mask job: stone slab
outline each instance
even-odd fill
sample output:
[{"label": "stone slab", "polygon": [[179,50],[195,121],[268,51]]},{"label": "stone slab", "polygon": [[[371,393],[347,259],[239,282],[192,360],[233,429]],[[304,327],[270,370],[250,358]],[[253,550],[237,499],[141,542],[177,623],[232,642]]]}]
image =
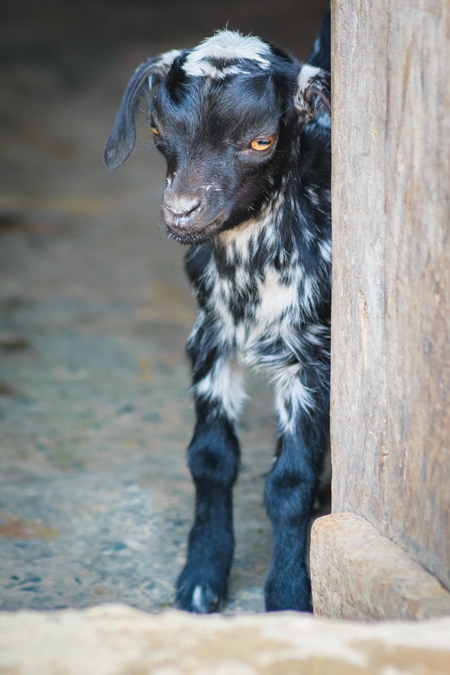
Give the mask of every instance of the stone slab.
[{"label": "stone slab", "polygon": [[245,615],[231,618],[220,616],[194,616],[172,610],[158,615],[150,615],[126,606],[106,605],[83,610],[66,610],[50,613],[23,611],[14,614],[0,613],[0,674],[5,675],[78,675],[83,672],[98,675],[191,675],[251,675],[256,674],[335,675],[378,674],[389,675],[410,673],[419,675],[444,674],[450,672],[450,618],[421,623],[389,623],[374,625],[328,621],[295,612],[260,615]]}]

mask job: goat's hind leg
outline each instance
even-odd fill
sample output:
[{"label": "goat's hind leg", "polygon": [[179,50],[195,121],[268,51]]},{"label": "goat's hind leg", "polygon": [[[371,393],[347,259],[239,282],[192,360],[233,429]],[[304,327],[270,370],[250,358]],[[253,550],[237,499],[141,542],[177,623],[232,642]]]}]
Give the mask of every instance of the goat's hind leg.
[{"label": "goat's hind leg", "polygon": [[277,456],[265,485],[265,502],[267,511],[272,523],[273,535],[273,549],[271,567],[265,586],[266,611],[287,610],[311,611],[311,587],[306,557],[309,530],[322,462],[327,443],[329,420],[328,405],[329,397],[327,385],[319,387],[310,401],[311,409],[306,405],[308,389],[305,385],[305,381],[317,379],[304,373],[297,376],[278,393],[277,402],[279,430]]},{"label": "goat's hind leg", "polygon": [[238,474],[240,450],[234,427],[234,423],[242,392],[240,376],[232,368],[228,360],[224,356],[213,358],[216,353],[205,354],[204,349],[197,355],[197,350],[190,346],[189,352],[193,361],[195,407],[197,419],[193,438],[188,449],[188,463],[196,488],[195,507],[195,520],[189,535],[187,561],[177,581],[177,604],[179,608],[196,613],[209,613],[217,610],[227,595],[227,583],[234,551],[232,500],[232,489]]}]

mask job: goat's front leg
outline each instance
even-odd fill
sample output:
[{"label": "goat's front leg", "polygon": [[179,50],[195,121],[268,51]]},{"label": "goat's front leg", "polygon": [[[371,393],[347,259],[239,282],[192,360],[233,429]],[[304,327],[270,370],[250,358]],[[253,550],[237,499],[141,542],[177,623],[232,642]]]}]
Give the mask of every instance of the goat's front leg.
[{"label": "goat's front leg", "polygon": [[179,608],[198,613],[209,613],[217,610],[227,595],[227,582],[234,551],[233,517],[232,510],[232,489],[238,474],[240,450],[235,431],[235,420],[242,394],[240,373],[233,369],[222,347],[206,349],[204,340],[191,340],[189,351],[192,360],[196,419],[194,435],[188,450],[188,462],[196,489],[195,520],[189,535],[187,561],[177,581],[177,604]]},{"label": "goat's front leg", "polygon": [[[311,611],[311,591],[307,560],[307,546],[310,522],[328,435],[328,404],[329,396],[326,384],[321,387],[314,376],[308,378],[308,373],[300,373],[299,368],[294,367],[280,380],[277,396],[278,438],[277,453],[273,467],[266,481],[265,492],[265,505],[273,527],[273,547],[271,567],[265,586],[266,611],[287,610]],[[307,386],[308,380],[314,380],[314,392]]]}]

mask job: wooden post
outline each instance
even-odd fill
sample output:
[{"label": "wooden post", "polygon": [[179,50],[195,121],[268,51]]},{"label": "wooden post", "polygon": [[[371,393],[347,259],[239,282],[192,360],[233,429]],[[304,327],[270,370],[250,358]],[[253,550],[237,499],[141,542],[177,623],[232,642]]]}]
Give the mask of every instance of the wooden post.
[{"label": "wooden post", "polygon": [[[316,522],[312,538],[312,573],[315,610],[322,615],[368,618],[425,615],[396,594],[379,594],[386,572],[380,564],[377,549],[387,543],[416,564],[417,574],[433,575],[443,594],[434,608],[428,602],[425,616],[450,612],[450,536],[450,2],[446,0],[336,0],[332,6],[333,128],[333,299],[332,334],[332,407],[333,515]],[[374,559],[366,543],[368,523],[372,526]],[[358,589],[371,597],[358,607]],[[340,513],[356,514],[342,519]]]}]

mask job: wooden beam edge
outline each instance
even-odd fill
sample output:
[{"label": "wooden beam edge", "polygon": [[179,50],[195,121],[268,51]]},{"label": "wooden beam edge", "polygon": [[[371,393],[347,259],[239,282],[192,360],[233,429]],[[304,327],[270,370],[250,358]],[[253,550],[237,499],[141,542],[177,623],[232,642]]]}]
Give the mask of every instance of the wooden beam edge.
[{"label": "wooden beam edge", "polygon": [[384,537],[366,520],[352,513],[335,513],[315,520],[311,534],[311,572],[314,612],[319,616],[330,618],[341,618],[367,621],[393,619],[422,619],[450,615],[450,594],[435,577],[425,570],[394,543]]}]

